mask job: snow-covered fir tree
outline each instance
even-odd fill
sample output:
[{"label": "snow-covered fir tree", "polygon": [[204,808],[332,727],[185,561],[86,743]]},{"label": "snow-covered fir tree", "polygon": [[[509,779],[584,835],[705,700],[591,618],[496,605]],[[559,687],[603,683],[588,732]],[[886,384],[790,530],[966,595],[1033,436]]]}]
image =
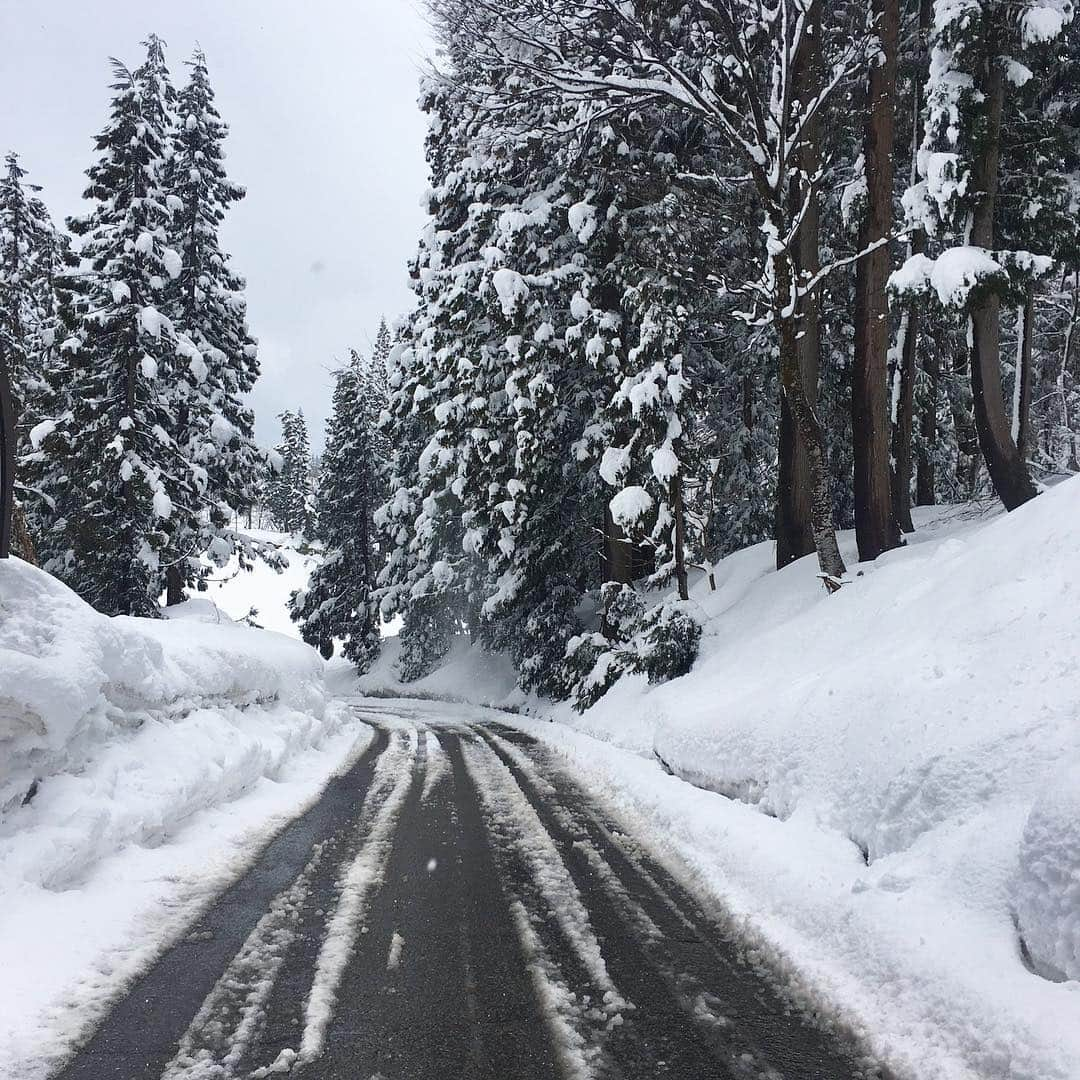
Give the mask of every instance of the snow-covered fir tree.
[{"label": "snow-covered fir tree", "polygon": [[[1014,222],[1051,214],[1054,200],[1038,198],[1058,185],[1038,182],[1044,172],[1035,155],[1027,154],[1025,190],[1010,193],[1006,173],[1008,144],[1024,120],[1017,108],[1040,53],[1060,36],[1073,14],[1071,6],[1013,5],[992,0],[935,8],[925,106],[923,142],[918,159],[918,177],[904,197],[908,216],[937,240],[933,257],[914,254],[893,281],[898,290],[909,295],[934,291],[943,306],[961,312],[967,324],[973,413],[980,446],[995,491],[1010,510],[1037,494],[1020,447],[1018,422],[1011,422],[1005,406],[1001,365],[1001,307],[1007,301],[1024,306],[1036,283],[1053,271],[1049,230],[1008,229],[1010,216]],[[1010,245],[1034,239],[1043,250],[1030,251]],[[1010,195],[1019,204],[1009,213]]]},{"label": "snow-covered fir tree", "polygon": [[53,280],[62,265],[63,244],[40,197],[36,193],[40,189],[24,180],[27,174],[16,153],[8,153],[0,180],[0,342],[12,381],[21,450],[27,448],[26,434],[41,418],[49,391],[44,369],[46,354],[53,341],[55,326]]},{"label": "snow-covered fir tree", "polygon": [[34,440],[43,458],[40,487],[49,508],[49,526],[41,541],[49,567],[103,612],[154,615],[169,551],[169,522],[174,514],[189,515],[205,496],[206,471],[186,458],[176,439],[176,384],[181,372],[199,382],[206,374],[200,351],[167,318],[168,283],[180,275],[181,255],[167,245],[174,206],[163,187],[173,97],[160,38],[147,40],[147,59],[133,74],[117,61],[109,122],[97,140],[98,160],[88,171],[91,212],[68,223],[78,238],[79,266],[65,280],[72,293],[76,329],[60,346],[59,379],[62,390],[56,414],[35,429]]},{"label": "snow-covered fir tree", "polygon": [[362,673],[378,656],[380,641],[379,605],[375,595],[380,556],[373,516],[380,499],[381,475],[378,422],[382,407],[382,381],[376,368],[384,363],[374,357],[368,364],[354,351],[348,364],[336,374],[332,413],[328,423],[326,445],[320,464],[317,498],[318,537],[324,547],[324,556],[305,587],[291,595],[290,615],[299,623],[304,640],[320,649],[327,658],[333,653],[334,641],[342,641],[344,654]]},{"label": "snow-covered fir tree", "polygon": [[232,518],[252,504],[255,482],[265,467],[253,437],[254,416],[245,399],[258,377],[257,348],[246,322],[245,282],[232,268],[230,255],[221,248],[218,232],[230,207],[244,196],[244,189],[226,177],[223,144],[228,131],[217,110],[204,54],[198,48],[189,62],[190,79],[177,97],[165,183],[175,208],[169,232],[171,243],[182,259],[181,271],[168,289],[168,314],[201,352],[204,370],[178,370],[173,388],[175,421],[173,435],[186,458],[206,472],[204,501],[184,515],[174,512],[169,521],[170,549],[167,598],[171,604],[183,598],[183,589],[206,574],[206,558],[220,566],[236,553],[244,560],[252,553],[251,542],[231,528]]},{"label": "snow-covered fir tree", "polygon": [[267,504],[276,529],[310,538],[313,534],[315,521],[314,497],[312,479],[312,458],[306,421],[302,409],[296,412],[286,411],[279,416],[283,437],[275,451],[275,466],[267,497]]}]

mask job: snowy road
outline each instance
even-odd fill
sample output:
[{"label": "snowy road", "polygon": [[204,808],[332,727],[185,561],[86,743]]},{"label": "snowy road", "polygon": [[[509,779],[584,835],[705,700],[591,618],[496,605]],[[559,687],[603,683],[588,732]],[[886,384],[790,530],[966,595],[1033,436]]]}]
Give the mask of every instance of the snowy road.
[{"label": "snowy road", "polygon": [[348,1080],[627,1078],[810,1080],[880,1076],[839,1036],[826,1034],[801,1015],[708,919],[690,896],[571,782],[530,738],[508,728],[470,724],[439,705],[364,702],[356,711],[378,731],[369,749],[346,774],[333,780],[320,800],[272,841],[251,868],[115,1007],[94,1036],[59,1076],[67,1080],[201,1080],[282,1075]]}]

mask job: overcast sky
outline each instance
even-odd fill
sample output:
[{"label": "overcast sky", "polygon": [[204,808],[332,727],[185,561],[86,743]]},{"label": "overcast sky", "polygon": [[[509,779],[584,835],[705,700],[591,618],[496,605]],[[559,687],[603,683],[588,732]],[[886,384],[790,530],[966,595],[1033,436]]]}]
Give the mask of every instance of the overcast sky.
[{"label": "overcast sky", "polygon": [[422,149],[426,123],[416,106],[418,77],[431,47],[418,2],[409,0],[71,0],[0,0],[0,39],[3,43],[3,91],[0,101],[0,153],[15,149],[57,221],[80,209],[85,170],[93,161],[93,138],[107,119],[111,55],[135,67],[144,55],[139,43],[152,31],[165,38],[170,69],[178,86],[186,80],[184,62],[197,40],[206,53],[219,109],[232,130],[226,146],[228,175],[248,188],[248,197],[233,208],[222,235],[237,270],[247,278],[250,324],[260,343],[262,377],[254,395],[259,440],[267,444],[277,438],[276,414],[286,407],[303,407],[318,446],[330,398],[330,367],[352,347],[368,348],[383,313],[390,321],[410,309],[407,268],[424,220],[420,200],[427,180]]}]

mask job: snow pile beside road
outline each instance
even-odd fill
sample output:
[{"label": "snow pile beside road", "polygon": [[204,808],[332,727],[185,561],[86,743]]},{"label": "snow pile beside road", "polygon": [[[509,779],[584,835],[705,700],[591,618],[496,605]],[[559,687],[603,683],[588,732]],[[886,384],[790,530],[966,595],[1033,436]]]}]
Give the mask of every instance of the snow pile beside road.
[{"label": "snow pile beside road", "polygon": [[117,990],[183,930],[202,904],[240,870],[269,836],[313,799],[331,774],[368,735],[326,691],[322,658],[299,641],[232,623],[204,599],[186,604],[172,620],[103,617],[52,577],[16,559],[0,561],[0,911],[0,1076],[42,1076],[46,1058],[79,1033]]},{"label": "snow pile beside road", "polygon": [[512,663],[507,657],[472,646],[467,637],[456,637],[445,660],[426,677],[407,683],[400,681],[397,668],[401,640],[395,635],[385,638],[379,658],[368,672],[358,678],[353,668],[343,661],[330,664],[329,684],[340,694],[357,694],[374,697],[401,697],[438,700],[494,707],[514,708],[527,699],[517,687],[517,674]]},{"label": "snow pile beside road", "polygon": [[[550,714],[593,738],[553,725],[531,725],[644,822],[660,844],[693,869],[753,931],[774,945],[815,988],[866,1024],[877,1046],[920,1076],[1073,1079],[1080,1074],[1077,981],[1055,984],[1040,976],[1080,978],[1080,502],[1080,479],[1066,481],[1011,515],[979,520],[952,511],[924,524],[908,547],[857,568],[851,536],[844,538],[849,567],[863,572],[831,598],[820,589],[813,557],[775,574],[770,544],[743,551],[718,564],[716,593],[699,584],[694,597],[710,617],[697,666],[687,677],[658,687],[627,679],[581,718],[562,705]],[[663,776],[653,753],[676,775]]]},{"label": "snow pile beside road", "polygon": [[229,622],[161,621],[102,617],[54,578],[18,560],[0,561],[0,791],[0,813],[6,829],[36,781],[42,793],[33,800],[41,806],[52,777],[61,773],[82,775],[112,743],[159,745],[178,724],[193,726],[207,709],[230,715],[256,705],[263,714],[312,729],[306,734],[289,733],[287,742],[311,743],[327,717],[322,660],[309,648],[276,634],[262,633]]},{"label": "snow pile beside road", "polygon": [[1027,819],[1020,847],[1020,872],[1017,885],[1017,913],[1027,947],[1036,966],[1049,978],[1080,980],[1080,761],[1074,759],[1044,788]]}]

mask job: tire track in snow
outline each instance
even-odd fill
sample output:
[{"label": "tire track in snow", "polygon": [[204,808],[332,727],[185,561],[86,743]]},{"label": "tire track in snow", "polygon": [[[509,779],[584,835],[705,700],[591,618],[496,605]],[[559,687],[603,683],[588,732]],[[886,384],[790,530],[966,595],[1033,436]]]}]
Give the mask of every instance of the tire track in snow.
[{"label": "tire track in snow", "polygon": [[[180,1049],[163,1074],[161,1080],[197,1080],[232,1077],[247,1072],[239,1067],[258,1040],[266,1023],[269,1002],[277,987],[279,974],[286,963],[303,968],[294,946],[305,922],[311,923],[323,910],[312,910],[315,902],[327,903],[329,892],[342,867],[361,855],[382,807],[393,791],[397,775],[409,752],[406,738],[401,732],[394,732],[389,745],[375,763],[371,782],[353,827],[315,845],[311,860],[290,887],[276,897],[214,987],[181,1040]],[[278,1059],[284,1063],[292,1053],[287,1047]]]},{"label": "tire track in snow", "polygon": [[[543,755],[533,740],[509,728],[494,728],[499,734],[480,728],[478,732],[514,776],[548,830],[582,894],[605,945],[613,978],[638,1010],[607,1044],[626,1077],[653,1077],[650,1067],[667,1076],[698,1080],[703,1052],[724,1065],[730,1077],[807,1080],[885,1076],[882,1066],[868,1059],[847,1033],[821,1027],[780,988],[776,972],[766,972],[746,955],[742,943],[707,916],[683,887],[600,815],[599,809],[560,769],[549,775],[521,745]],[[603,888],[590,886],[598,878]]]},{"label": "tire track in snow", "polygon": [[[560,1071],[520,945],[477,795],[464,761],[458,734],[440,724],[437,730],[448,768],[425,799],[422,784],[415,783],[403,809],[384,881],[364,918],[368,933],[361,936],[339,987],[338,1006],[326,1033],[323,1054],[300,1072],[318,1080],[364,1080],[376,1076],[397,1080],[427,1080],[440,1075],[452,1080],[563,1080],[569,1075]],[[394,944],[397,940],[405,941],[399,956]]]},{"label": "tire track in snow", "polygon": [[222,975],[275,903],[302,876],[316,846],[327,842],[340,831],[342,822],[353,819],[364,792],[369,791],[375,771],[389,742],[386,731],[377,727],[375,737],[359,757],[333,775],[320,797],[304,812],[283,827],[254,858],[249,868],[212,902],[192,927],[131,985],[81,1048],[53,1080],[158,1080],[176,1057],[180,1042]]},{"label": "tire track in snow", "polygon": [[392,763],[397,765],[398,776],[390,793],[382,803],[358,854],[343,875],[338,903],[327,924],[325,937],[316,962],[313,982],[305,1007],[304,1028],[297,1056],[301,1064],[317,1058],[323,1049],[325,1034],[336,1004],[338,987],[361,930],[361,924],[372,892],[379,886],[390,855],[394,833],[403,805],[418,772],[423,769],[425,744],[414,727],[408,734],[408,751],[412,758],[412,768],[403,768],[403,760]]},{"label": "tire track in snow", "polygon": [[463,747],[468,768],[486,814],[486,825],[492,837],[503,880],[512,897],[511,910],[533,984],[565,1074],[577,1080],[608,1075],[611,1064],[605,1061],[605,1046],[611,1031],[622,1025],[625,1012],[632,1009],[612,980],[586,907],[548,831],[507,766],[483,739],[476,739]]}]

